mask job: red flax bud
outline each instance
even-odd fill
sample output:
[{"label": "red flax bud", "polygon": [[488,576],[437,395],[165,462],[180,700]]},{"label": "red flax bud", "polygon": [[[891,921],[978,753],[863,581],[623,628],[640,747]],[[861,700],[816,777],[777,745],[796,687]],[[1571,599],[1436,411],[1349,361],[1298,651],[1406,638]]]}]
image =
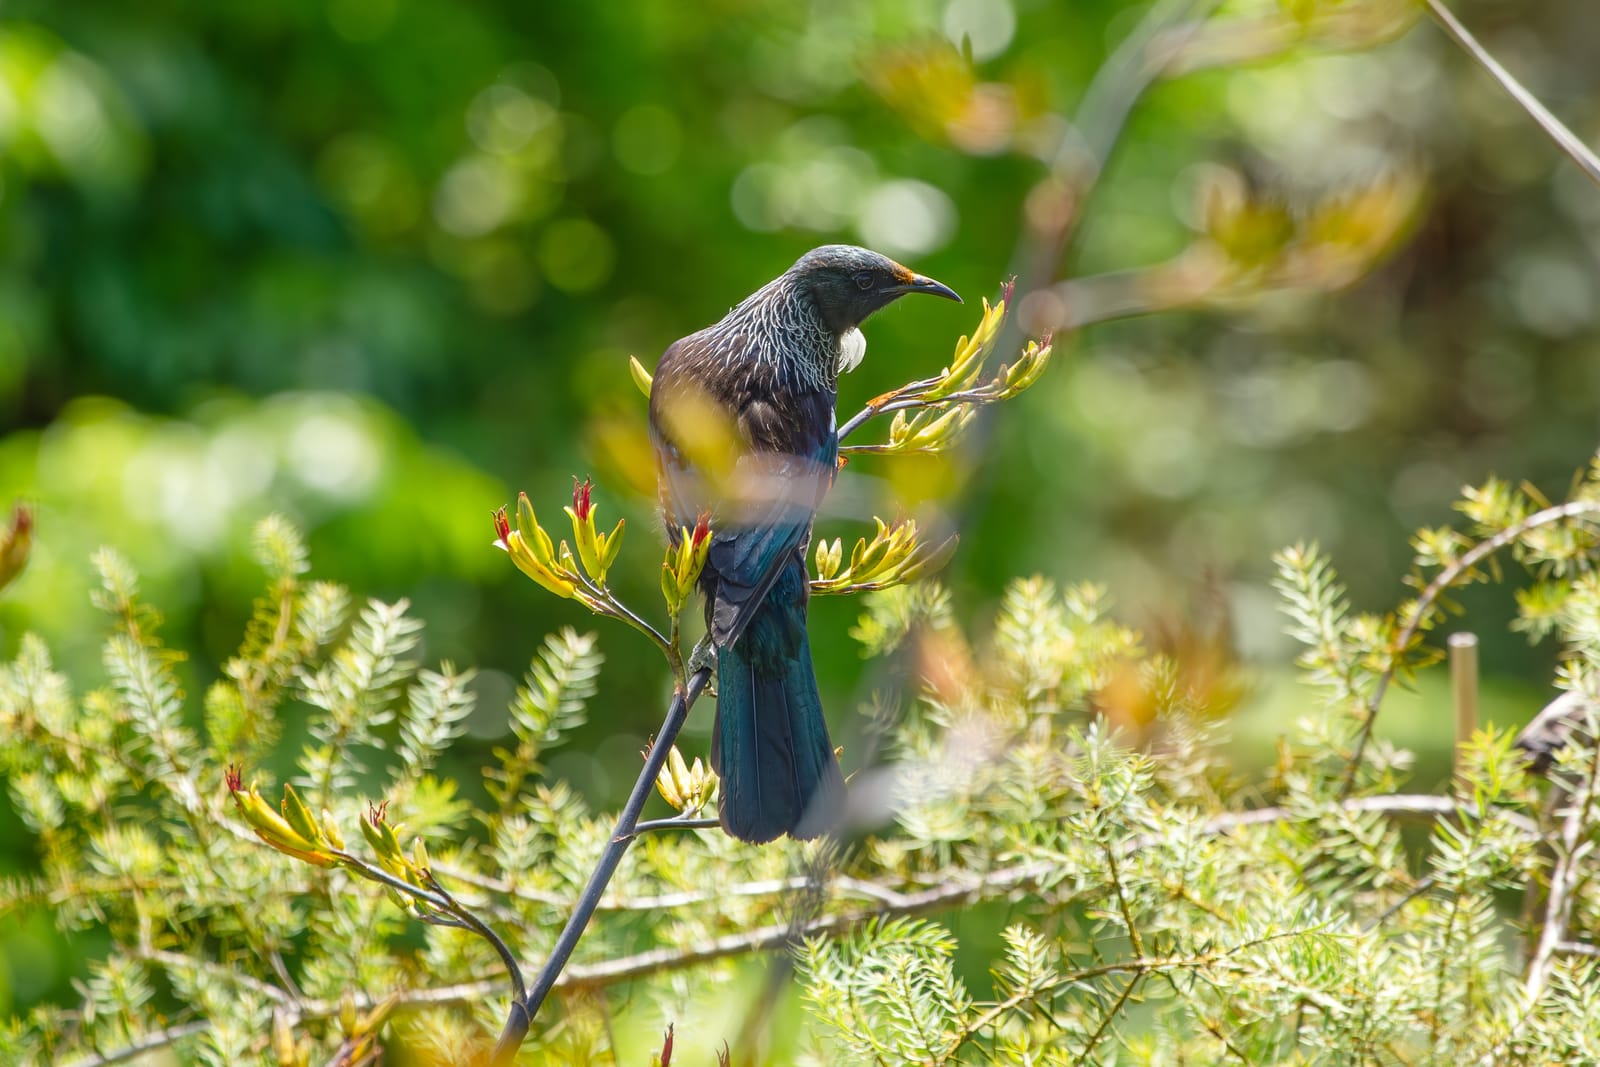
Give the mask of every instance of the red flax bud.
[{"label": "red flax bud", "polygon": [[231,793],[237,793],[243,788],[242,775],[242,764],[229,763],[225,769],[225,783]]},{"label": "red flax bud", "polygon": [[369,822],[375,826],[382,824],[386,821],[389,801],[386,799],[379,803],[369,803],[367,814]]},{"label": "red flax bud", "polygon": [[593,506],[591,497],[592,491],[592,480],[586,478],[581,484],[574,475],[573,508],[578,520],[582,522],[587,521],[592,511]]},{"label": "red flax bud", "polygon": [[511,530],[506,508],[502,506],[493,513],[493,519],[497,537],[497,542],[503,547],[508,547]]},{"label": "red flax bud", "polygon": [[1003,285],[1002,290],[1001,299],[1010,307],[1014,293],[1017,280],[1016,276],[1012,274]]},{"label": "red flax bud", "polygon": [[669,1022],[666,1032],[660,1056],[661,1067],[670,1067],[674,1041],[674,1024]]},{"label": "red flax bud", "polygon": [[6,586],[22,572],[30,556],[34,518],[32,510],[25,505],[16,505],[9,529],[0,524],[0,587]]},{"label": "red flax bud", "polygon": [[702,511],[698,516],[692,535],[692,547],[698,549],[705,541],[709,535],[710,531],[709,521],[710,517],[709,511]]}]

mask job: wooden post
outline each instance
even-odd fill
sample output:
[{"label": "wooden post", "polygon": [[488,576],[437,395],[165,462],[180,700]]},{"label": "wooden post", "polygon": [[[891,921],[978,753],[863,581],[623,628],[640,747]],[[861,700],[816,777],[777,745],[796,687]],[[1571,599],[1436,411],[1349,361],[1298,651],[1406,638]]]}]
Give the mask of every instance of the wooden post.
[{"label": "wooden post", "polygon": [[1458,768],[1461,747],[1469,741],[1479,724],[1479,692],[1478,641],[1475,634],[1466,631],[1450,634],[1447,640],[1455,715],[1455,763]]}]

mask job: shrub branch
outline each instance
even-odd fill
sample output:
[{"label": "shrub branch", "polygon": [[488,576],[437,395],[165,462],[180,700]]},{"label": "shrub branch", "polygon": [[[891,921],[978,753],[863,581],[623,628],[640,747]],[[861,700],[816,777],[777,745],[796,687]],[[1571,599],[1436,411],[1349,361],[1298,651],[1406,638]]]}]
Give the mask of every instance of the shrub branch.
[{"label": "shrub branch", "polygon": [[1492,77],[1535,122],[1554,144],[1594,182],[1600,186],[1600,159],[1567,127],[1488,52],[1440,0],[1426,0],[1427,9],[1448,36]]},{"label": "shrub branch", "polygon": [[1339,794],[1342,799],[1351,793],[1383,699],[1412,642],[1424,626],[1432,621],[1435,604],[1443,594],[1488,557],[1516,542],[1532,530],[1568,519],[1600,515],[1600,501],[1575,500],[1538,511],[1477,544],[1446,565],[1428,584],[1414,603],[1403,626],[1392,643],[1387,663],[1380,674],[1366,703],[1364,720],[1360,727]]}]

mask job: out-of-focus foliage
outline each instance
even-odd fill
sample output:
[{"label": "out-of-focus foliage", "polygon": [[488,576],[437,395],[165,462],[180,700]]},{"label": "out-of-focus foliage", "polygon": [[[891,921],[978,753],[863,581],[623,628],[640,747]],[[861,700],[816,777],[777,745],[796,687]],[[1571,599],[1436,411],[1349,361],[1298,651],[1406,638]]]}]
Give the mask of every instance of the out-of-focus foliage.
[{"label": "out-of-focus foliage", "polygon": [[[616,372],[632,352],[648,367],[668,341],[707,322],[814,242],[844,238],[876,245],[978,296],[1005,270],[1031,185],[1065,141],[1063,120],[1135,12],[1119,0],[1061,5],[988,0],[616,5],[602,10],[355,0],[257,10],[22,1],[0,23],[4,159],[0,275],[0,413],[39,429],[68,417],[74,397],[109,393],[145,413],[206,421],[204,401],[304,389],[364,392],[504,484],[547,485],[591,469],[609,485],[647,487],[650,469],[636,435],[616,440],[633,411]],[[1384,546],[1446,504],[1457,485],[1499,467],[1554,486],[1566,457],[1588,446],[1581,417],[1592,365],[1594,197],[1495,90],[1399,2],[1236,0],[1175,45],[1174,78],[1150,96],[1097,195],[1074,259],[1078,276],[1162,264],[1201,239],[1247,261],[1291,232],[1301,241],[1341,209],[1369,220],[1425,196],[1408,244],[1379,275],[1335,299],[1291,290],[1248,309],[1100,329],[1040,384],[1026,417],[997,432],[975,520],[996,551],[959,558],[956,581],[994,595],[1010,569],[993,561],[1106,577],[1160,611],[1172,597],[1167,576],[1214,568],[1229,579],[1246,643],[1271,646],[1263,559],[1280,543],[1314,535],[1347,558],[1370,594],[1403,562]],[[324,536],[320,513],[301,514],[330,570],[376,562],[372,579],[396,596],[431,575],[418,603],[461,620],[463,644],[506,672],[527,638],[480,619],[528,616],[532,633],[562,618],[468,568],[383,551],[415,530],[354,508],[365,538]],[[1469,11],[1487,41],[1580,131],[1593,125],[1582,4],[1552,0],[1533,9]],[[845,391],[860,400],[922,373],[953,321],[948,310],[898,310],[872,323],[872,359]],[[107,527],[156,506],[138,479],[96,478]],[[238,557],[193,572],[167,603],[174,627],[196,621],[199,583],[244,569]],[[923,499],[971,477],[914,463],[888,474],[899,493]],[[1179,305],[1222,264],[1193,250],[1160,291]],[[864,519],[886,486],[853,470],[836,506]],[[0,470],[0,495],[56,489],[24,456]],[[828,677],[848,677],[852,657],[840,639],[818,641]],[[88,525],[78,488],[61,487],[60,529]],[[227,511],[209,487],[188,508],[191,531]],[[359,446],[326,443],[319,452],[340,469]],[[392,469],[381,480],[413,494],[417,480]]]},{"label": "out-of-focus foliage", "polygon": [[[811,634],[827,707],[846,749],[872,740],[846,698],[865,671],[852,631],[873,651],[903,650],[916,621],[953,633],[952,604],[998,600],[1015,573],[1107,580],[1164,652],[1193,651],[1191,677],[1240,714],[1245,757],[1258,759],[1293,711],[1267,559],[1282,544],[1314,539],[1343,564],[1353,602],[1372,603],[1410,568],[1406,532],[1436,523],[1462,483],[1511,470],[1554,495],[1593,440],[1600,198],[1498,91],[1400,0],[1226,0],[1205,23],[1168,27],[1169,72],[1140,106],[1090,203],[1075,204],[1043,173],[1076,149],[1067,117],[1142,11],[1122,0],[898,0],[580,5],[353,0],[247,5],[15,0],[0,13],[0,497],[35,514],[31,560],[0,597],[0,648],[10,657],[37,630],[69,677],[98,677],[90,552],[108,542],[136,565],[172,645],[190,653],[169,669],[195,695],[225,680],[273,691],[284,661],[232,660],[258,583],[247,532],[273,509],[303,525],[321,572],[427,619],[425,658],[475,664],[479,704],[440,766],[477,800],[475,772],[497,746],[520,753],[543,729],[500,714],[541,635],[580,619],[581,608],[537,595],[487,544],[485,517],[517,485],[546,489],[592,471],[640,546],[651,526],[652,470],[626,357],[646,372],[667,342],[707,323],[814,243],[853,239],[885,250],[977,298],[1007,273],[1021,228],[1082,220],[1055,287],[1016,309],[1029,330],[1167,309],[1178,313],[1059,334],[1054,358],[1010,416],[964,437],[972,453],[851,463],[818,532],[849,544],[880,513],[956,500],[963,544],[945,575],[956,597],[923,586],[856,611],[819,598]],[[1600,118],[1589,3],[1461,1],[1461,10],[1491,49],[1591,143]],[[528,753],[511,778],[550,771],[592,804],[617,797],[660,710],[661,677],[620,670],[602,680],[597,713],[550,762]],[[844,385],[844,411],[937,369],[963,319],[943,306],[888,312],[869,323],[870,359]],[[36,912],[5,935],[0,1004],[69,1003],[97,942],[63,946]],[[1547,654],[1489,626],[1484,651],[1493,714],[1526,715],[1551,672]],[[1439,779],[1447,743],[1428,675],[1393,697],[1378,738],[1407,736]],[[37,874],[43,846],[0,802],[0,870]],[[1117,723],[1142,730],[1156,712],[1135,671],[1107,679]],[[1543,587],[1522,604],[1526,628],[1545,633],[1564,598]],[[98,991],[144,1002],[143,980],[124,971],[85,978]],[[621,596],[654,597],[657,573],[630,567],[612,575]],[[920,667],[937,682],[956,660],[916,644]],[[283,733],[291,756],[308,739],[298,718]],[[1453,543],[1425,536],[1424,558],[1444,559]],[[704,744],[703,713],[683,741]]]},{"label": "out-of-focus foliage", "polygon": [[[909,619],[898,639],[916,648],[924,696],[879,710],[888,761],[860,769],[853,787],[868,829],[856,842],[745,847],[714,828],[646,833],[609,887],[599,916],[524,1049],[525,1063],[636,1062],[670,1019],[676,1055],[708,1057],[737,1027],[739,957],[794,946],[805,1009],[794,1047],[831,1063],[1085,1063],[1121,1047],[1143,1062],[1236,1058],[1248,1063],[1343,1063],[1372,1051],[1483,1062],[1588,1062],[1600,1048],[1592,968],[1600,901],[1582,869],[1600,818],[1600,754],[1582,730],[1559,756],[1546,808],[1506,732],[1484,731],[1462,746],[1449,794],[1398,795],[1410,758],[1387,744],[1359,748],[1386,678],[1423,660],[1403,634],[1432,630],[1441,591],[1481,579],[1494,552],[1527,565],[1524,622],[1561,639],[1566,684],[1594,699],[1600,664],[1600,600],[1593,555],[1600,485],[1591,475],[1565,505],[1541,507],[1498,482],[1467,493],[1463,530],[1424,530],[1417,539],[1423,594],[1386,617],[1355,615],[1327,559],[1309,547],[1283,553],[1278,570],[1292,635],[1306,645],[1304,712],[1269,772],[1245,779],[1229,766],[1225,709],[1237,696],[1201,659],[1157,651],[1108,615],[1102,592],[1035,579],[1013,582],[987,634],[963,634],[929,585],[873,593],[872,617]],[[41,874],[0,882],[0,918],[41,907],[68,930],[101,929],[111,940],[70,1009],[42,1007],[0,1028],[4,1062],[84,1063],[142,1041],[172,1046],[184,1063],[306,1065],[361,1053],[463,1064],[488,1052],[511,988],[502,962],[460,917],[494,928],[517,960],[543,959],[613,824],[544,766],[545,753],[582,722],[601,662],[593,637],[567,631],[546,640],[509,710],[518,744],[493,753],[494,804],[477,809],[432,768],[476,704],[464,672],[417,662],[421,625],[402,604],[354,606],[345,588],[316,578],[297,530],[275,517],[257,528],[253,552],[269,583],[199,729],[188,724],[171,652],[131,565],[111,549],[96,554],[106,685],[91,689],[61,673],[35,635],[0,670],[0,763],[12,803],[44,850]],[[255,763],[295,716],[310,730],[274,808],[232,759]],[[716,778],[674,748],[657,786],[667,803],[692,814],[713,799]],[[1418,861],[1401,839],[1402,819],[1432,821]],[[957,964],[967,945],[994,956],[982,984]],[[1138,734],[1118,727],[1117,700],[1145,706]],[[1531,930],[1498,899],[1519,888]],[[810,1062],[778,1048],[774,1062]]]},{"label": "out-of-focus foliage", "polygon": [[[814,242],[863,240],[981,296],[1008,264],[1020,222],[1051,209],[1033,185],[1071,138],[1063,120],[1136,12],[1118,0],[1061,5],[986,0],[614,5],[600,10],[353,0],[261,10],[22,1],[1,22],[0,421],[31,430],[0,443],[0,497],[39,496],[47,559],[0,610],[9,638],[43,614],[55,640],[80,631],[82,576],[64,570],[113,530],[167,603],[172,632],[194,633],[210,621],[204,590],[245,588],[239,533],[273,507],[297,515],[330,571],[384,596],[411,595],[454,657],[479,661],[503,686],[534,635],[572,618],[465,552],[471,512],[505,498],[467,485],[558,485],[574,471],[641,492],[616,513],[648,527],[650,465],[621,366],[708,322]],[[1172,72],[1141,108],[1086,216],[1071,275],[1133,274],[1067,290],[1112,311],[1123,301],[1189,306],[1227,275],[1291,283],[1283,264],[1265,279],[1262,257],[1283,242],[1324,251],[1293,260],[1353,281],[1334,253],[1393,233],[1414,235],[1377,275],[1334,297],[1292,286],[1264,301],[1089,331],[986,442],[982,473],[923,462],[848,470],[831,507],[852,521],[969,485],[968,535],[994,548],[957,556],[954,583],[993,597],[1016,567],[1108,579],[1154,613],[1172,611],[1185,576],[1217,573],[1247,651],[1276,651],[1263,559],[1280,544],[1313,536],[1348,560],[1359,588],[1371,595],[1404,564],[1388,547],[1486,469],[1515,469],[1549,487],[1587,441],[1596,199],[1489,84],[1399,3],[1236,1],[1173,43]],[[399,463],[384,436],[305,433],[288,468],[327,475],[302,495],[235,440],[199,460],[199,444],[283,389],[367,395],[489,477]],[[1582,5],[1554,0],[1533,10],[1472,12],[1485,38],[1580,131],[1593,121]],[[955,321],[949,308],[922,309],[875,319],[869,361],[844,387],[847,405],[926,373]],[[66,456],[47,446],[108,415],[107,394],[167,430],[156,440],[86,439]],[[834,695],[854,677],[845,616],[825,610],[815,649]],[[150,475],[146,446],[187,454],[163,480]],[[645,705],[643,680],[618,680],[619,703]],[[1505,643],[1490,648],[1490,665],[1527,663]],[[202,674],[224,643],[199,636]]]},{"label": "out-of-focus foliage", "polygon": [[[351,578],[369,586],[387,584],[401,574],[437,572],[481,581],[498,570],[493,553],[486,553],[483,517],[505,494],[498,482],[452,453],[423,443],[394,413],[368,400],[341,394],[284,393],[255,404],[238,399],[208,403],[183,420],[143,414],[104,397],[76,401],[45,431],[15,433],[0,443],[0,468],[10,472],[19,493],[38,502],[36,522],[45,528],[30,566],[6,599],[7,617],[76,647],[91,626],[87,594],[93,579],[81,563],[97,545],[110,541],[141,563],[152,588],[183,602],[212,584],[235,596],[253,587],[237,548],[273,501],[320,530],[320,538],[349,563]],[[207,647],[213,658],[225,649]]]},{"label": "out-of-focus foliage", "polygon": [[27,506],[17,505],[14,510],[11,522],[0,534],[0,590],[14,581],[24,568],[31,553],[33,513]]}]

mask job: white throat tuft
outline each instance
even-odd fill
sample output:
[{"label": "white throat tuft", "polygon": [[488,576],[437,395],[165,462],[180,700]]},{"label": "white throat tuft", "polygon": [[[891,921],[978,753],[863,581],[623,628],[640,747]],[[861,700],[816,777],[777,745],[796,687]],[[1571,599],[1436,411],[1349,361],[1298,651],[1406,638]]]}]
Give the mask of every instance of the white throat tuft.
[{"label": "white throat tuft", "polygon": [[840,337],[837,369],[839,373],[848,373],[856,369],[861,363],[864,357],[866,348],[866,340],[859,328],[851,328]]}]

